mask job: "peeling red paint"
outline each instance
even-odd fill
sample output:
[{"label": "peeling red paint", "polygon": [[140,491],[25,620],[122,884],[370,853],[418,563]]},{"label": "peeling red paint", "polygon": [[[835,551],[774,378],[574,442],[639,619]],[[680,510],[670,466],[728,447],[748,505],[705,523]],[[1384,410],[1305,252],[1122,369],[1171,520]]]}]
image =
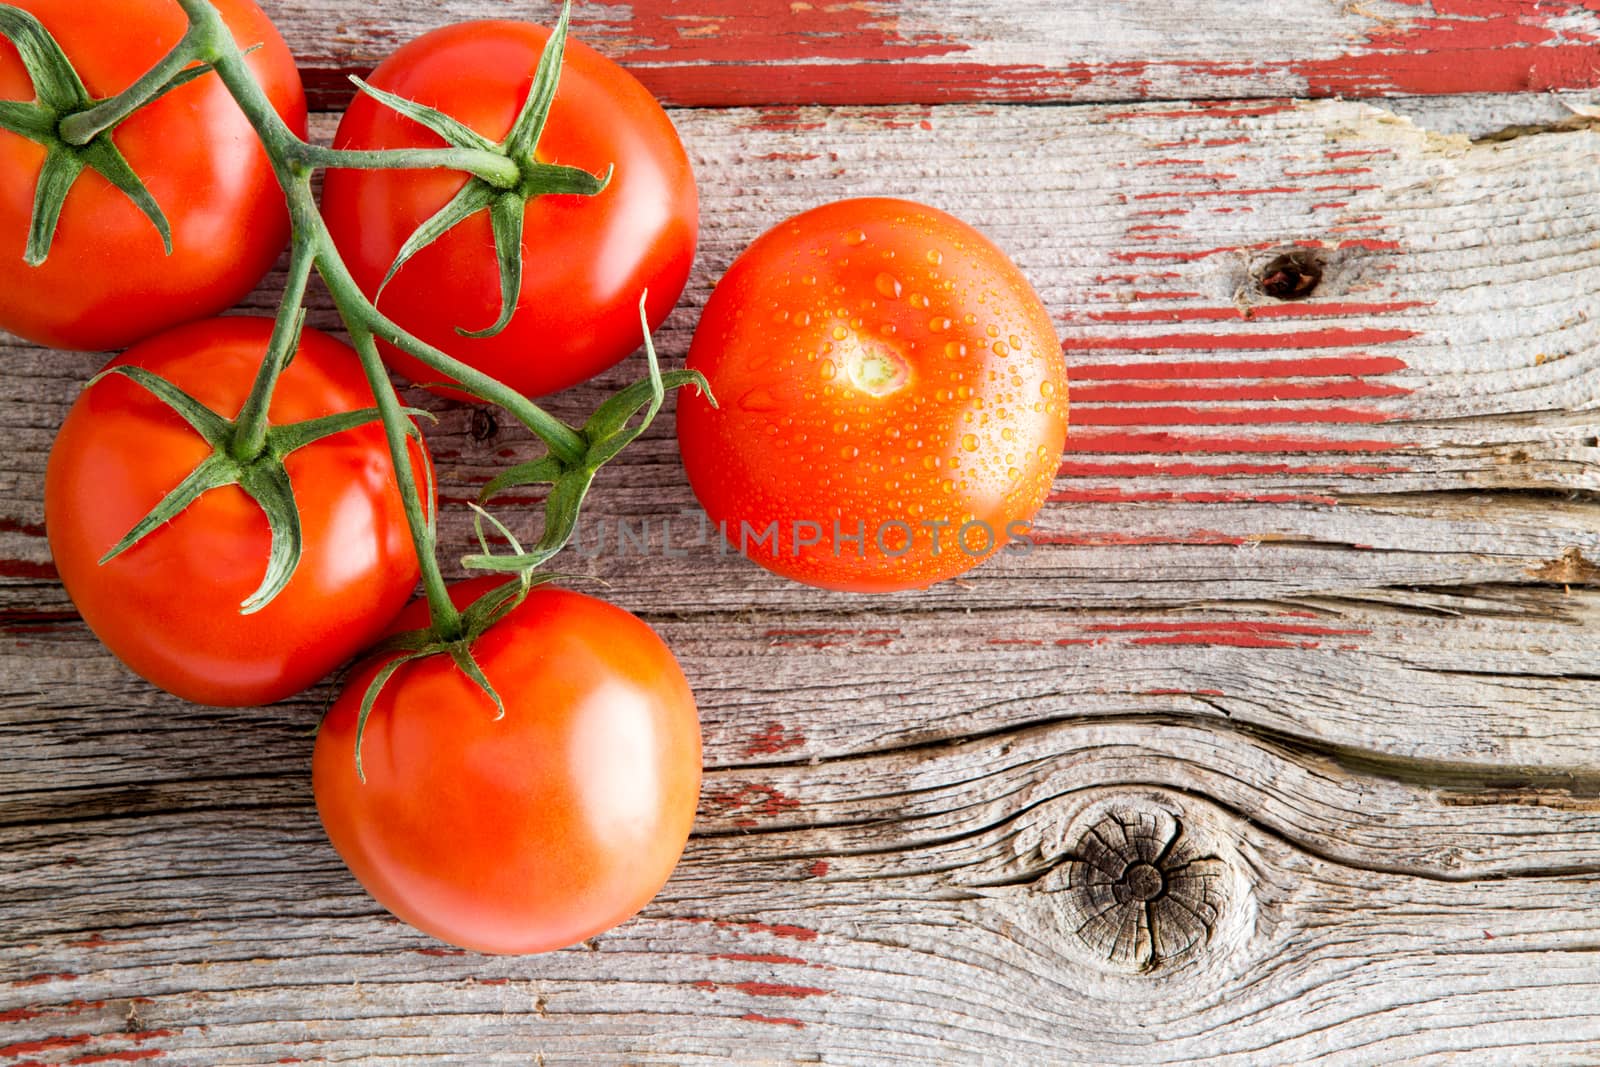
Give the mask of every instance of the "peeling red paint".
[{"label": "peeling red paint", "polygon": [[708,793],[705,799],[706,806],[725,815],[742,812],[749,813],[747,817],[734,820],[734,826],[747,827],[758,825],[758,819],[748,816],[775,817],[800,806],[800,802],[784,794],[774,787],[762,784],[749,783],[736,790]]},{"label": "peeling red paint", "polygon": [[1372,439],[1346,439],[1292,436],[1216,436],[1159,432],[1137,433],[1077,433],[1069,436],[1069,447],[1078,452],[1129,453],[1324,453],[1379,453],[1394,450],[1395,442]]},{"label": "peeling red paint", "polygon": [[750,996],[801,999],[812,997],[829,995],[830,991],[821,988],[751,981],[732,984],[728,987]]},{"label": "peeling red paint", "polygon": [[[1376,20],[1363,48],[1344,56],[1294,63],[1290,69],[1305,78],[1310,95],[1366,96],[1398,94],[1505,93],[1600,87],[1600,68],[1591,34],[1567,32],[1556,24],[1569,16],[1569,5],[1527,0],[1405,0],[1427,13],[1413,18]],[[1584,3],[1583,8],[1595,12],[1593,3]]]},{"label": "peeling red paint", "polygon": [[726,953],[713,955],[711,959],[777,965],[808,965],[807,961],[797,957],[781,955],[767,954]]},{"label": "peeling red paint", "polygon": [[61,972],[59,973],[41,974],[22,979],[15,980],[10,983],[12,987],[19,987],[43,984],[55,981],[76,981],[79,975],[68,972]]},{"label": "peeling red paint", "polygon": [[1158,383],[1090,385],[1073,387],[1071,394],[1075,417],[1082,412],[1078,405],[1093,403],[1135,403],[1157,401],[1265,401],[1387,398],[1409,396],[1413,390],[1398,386],[1369,381],[1363,378],[1342,378],[1325,381],[1286,382],[1278,381],[1262,384],[1235,384],[1204,386],[1191,383]]},{"label": "peeling red paint", "polygon": [[1262,408],[1203,408],[1183,406],[1114,407],[1074,408],[1072,418],[1075,425],[1084,426],[1236,425],[1262,425],[1287,423],[1370,424],[1391,421],[1393,414],[1369,409],[1294,407]]},{"label": "peeling red paint", "polygon": [[791,925],[774,925],[758,922],[740,922],[724,920],[716,920],[715,925],[721,929],[730,929],[741,932],[765,934],[782,938],[805,942],[816,941],[820,933],[813,929]]},{"label": "peeling red paint", "polygon": [[804,734],[797,729],[775,721],[766,724],[761,733],[754,736],[744,745],[743,754],[747,757],[772,755],[804,746],[807,740]]},{"label": "peeling red paint", "polygon": [[819,860],[812,864],[808,871],[811,876],[820,878],[825,876],[829,873],[830,865],[826,860]]},{"label": "peeling red paint", "polygon": [[161,1050],[148,1049],[85,1055],[66,1061],[70,1067],[85,1067],[92,1064],[126,1062],[135,1062],[163,1057],[167,1053]]},{"label": "peeling red paint", "polygon": [[49,561],[40,562],[24,560],[0,560],[0,577],[51,580],[57,580],[59,576],[54,564]]},{"label": "peeling red paint", "polygon": [[93,949],[106,947],[118,943],[104,937],[102,933],[96,933],[87,939],[77,941],[67,942],[67,947],[83,949]]},{"label": "peeling red paint", "polygon": [[69,1036],[58,1036],[32,1041],[21,1042],[0,1048],[0,1057],[13,1058],[79,1046],[95,1040],[99,1036],[94,1034],[82,1034]]},{"label": "peeling red paint", "polygon": [[1329,327],[1289,332],[1266,332],[1222,334],[1180,333],[1139,337],[1097,337],[1067,338],[1062,347],[1069,351],[1123,350],[1130,351],[1159,350],[1242,350],[1305,349],[1372,346],[1413,339],[1418,335],[1416,331],[1373,327]]},{"label": "peeling red paint", "polygon": [[[1394,314],[1431,306],[1427,301],[1397,301],[1386,303],[1339,302],[1313,303],[1291,303],[1245,307],[1240,306],[1102,311],[1087,312],[1083,318],[1093,321],[1114,323],[1201,321],[1265,320],[1293,318],[1328,318]],[[1163,299],[1168,298],[1168,294],[1149,294]]]},{"label": "peeling red paint", "polygon": [[775,1017],[752,1013],[747,1013],[739,1017],[744,1021],[768,1024],[789,1026],[798,1029],[804,1029],[804,1024],[800,1019],[789,1017]]},{"label": "peeling red paint", "polygon": [[1409,369],[1405,362],[1396,358],[1357,354],[1349,356],[1281,360],[1189,361],[1126,363],[1118,364],[1074,364],[1069,369],[1069,379],[1075,383],[1085,380],[1154,380],[1231,378],[1356,377],[1387,374]]}]

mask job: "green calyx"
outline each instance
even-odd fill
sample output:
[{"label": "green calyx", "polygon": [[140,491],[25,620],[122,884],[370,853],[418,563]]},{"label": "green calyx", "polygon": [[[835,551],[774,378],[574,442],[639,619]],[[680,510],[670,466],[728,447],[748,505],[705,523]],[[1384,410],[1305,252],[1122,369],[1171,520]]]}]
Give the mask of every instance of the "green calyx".
[{"label": "green calyx", "polygon": [[560,552],[570,540],[576,528],[582,503],[599,470],[645,432],[659,412],[667,390],[693,386],[714,403],[708,381],[697,370],[662,373],[648,325],[643,295],[639,307],[648,364],[648,376],[611,396],[596,410],[579,433],[587,446],[580,460],[569,462],[550,454],[505,471],[487,484],[480,495],[480,505],[511,488],[546,485],[550,487],[545,501],[543,530],[532,547],[524,549],[498,522],[494,523],[513,546],[510,554],[494,554],[483,534],[482,521],[488,514],[480,510],[478,530],[482,552],[462,559],[465,568],[490,573],[529,574]]},{"label": "green calyx", "polygon": [[178,414],[212,449],[212,453],[174,488],[99,561],[104,566],[174,519],[208,491],[236,485],[260,506],[271,529],[271,547],[262,583],[241,605],[241,614],[252,615],[269,605],[287,585],[298,566],[303,546],[300,518],[285,465],[287,457],[302,448],[351,429],[378,421],[379,413],[376,407],[343,412],[299,423],[266,428],[260,451],[243,459],[236,453],[241,422],[223,417],[174,384],[149,371],[135,366],[116,366],[91,380],[89,388],[112,375],[129,378]]},{"label": "green calyx", "polygon": [[458,327],[458,333],[467,338],[489,338],[502,332],[514,317],[521,289],[523,269],[523,233],[528,202],[542,195],[597,196],[608,187],[615,168],[597,176],[580,168],[540,162],[534,157],[558,87],[570,16],[570,0],[565,1],[557,24],[546,43],[535,72],[528,97],[508,136],[497,144],[448,114],[381,90],[353,77],[358,89],[437,134],[451,147],[466,152],[498,154],[515,165],[511,172],[494,179],[472,175],[448,204],[419,226],[401,248],[379,288],[378,297],[407,261],[465,220],[487,210],[493,231],[500,284],[501,309],[496,323],[478,331]]},{"label": "green calyx", "polygon": [[210,71],[208,65],[192,66],[198,51],[188,36],[159,64],[121,95],[101,101],[92,98],[62,49],[36,17],[16,7],[0,3],[0,33],[15,45],[37,94],[34,102],[0,101],[0,127],[36,142],[48,151],[36,184],[33,212],[23,258],[34,267],[46,262],[68,193],[86,168],[99,174],[128,197],[154,225],[168,254],[172,254],[172,230],[161,208],[112,140],[111,130],[138,107]]}]

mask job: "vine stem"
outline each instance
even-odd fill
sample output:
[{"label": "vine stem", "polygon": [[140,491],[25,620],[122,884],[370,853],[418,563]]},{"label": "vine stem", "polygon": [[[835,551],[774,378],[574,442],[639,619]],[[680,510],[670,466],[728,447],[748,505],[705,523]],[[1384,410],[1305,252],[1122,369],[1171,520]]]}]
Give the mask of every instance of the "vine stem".
[{"label": "vine stem", "polygon": [[120,123],[140,108],[166,91],[169,83],[191,63],[203,58],[205,35],[191,24],[191,28],[157,65],[153,67],[122,92],[99,102],[95,106],[64,118],[58,127],[61,138],[69,145],[80,146],[88,145],[97,136]]},{"label": "vine stem", "polygon": [[[497,185],[506,178],[501,165],[517,166],[506,158],[469,149],[399,150],[393,152],[345,153],[310,145],[293,132],[275,110],[210,0],[177,0],[191,22],[184,40],[194,51],[178,68],[195,59],[210,63],[257,133],[286,197],[294,240],[288,288],[274,333],[274,348],[281,332],[294,329],[311,268],[321,276],[352,339],[372,389],[385,432],[429,606],[434,631],[442,640],[456,640],[464,631],[461,614],[452,603],[439,565],[433,522],[419,495],[409,444],[411,426],[380,357],[376,342],[380,338],[409,353],[434,371],[509,411],[544,441],[552,456],[570,467],[584,463],[589,447],[584,436],[515,390],[413,337],[381,313],[361,290],[337,251],[311,189],[311,173],[319,166],[437,167],[469,171]],[[284,360],[268,357],[240,417],[250,436],[265,432],[265,411]],[[131,110],[119,95],[102,102],[107,114]]]},{"label": "vine stem", "polygon": [[296,233],[291,241],[291,256],[284,292],[268,348],[250,392],[237,417],[230,451],[234,458],[246,463],[260,454],[266,444],[269,426],[268,411],[278,379],[292,358],[301,334],[302,310],[309,279],[316,257],[315,244],[301,240]]}]

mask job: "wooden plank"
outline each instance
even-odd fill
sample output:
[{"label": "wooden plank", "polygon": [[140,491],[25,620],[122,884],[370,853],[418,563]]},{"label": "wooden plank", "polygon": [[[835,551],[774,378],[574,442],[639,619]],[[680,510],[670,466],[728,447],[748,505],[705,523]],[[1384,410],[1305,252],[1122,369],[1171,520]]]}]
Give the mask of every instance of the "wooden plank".
[{"label": "wooden plank", "polygon": [[[574,5],[574,35],[630,68],[656,94],[671,104],[699,107],[812,104],[880,104],[1330,96],[1358,97],[1473,92],[1534,92],[1599,88],[1600,13],[1583,0],[1379,0],[1358,4],[1261,5],[1192,0],[1175,5],[1101,4],[1088,0],[1030,0],[1000,6],[961,0],[843,3],[784,0],[714,0],[686,10],[671,0],[591,1]],[[265,4],[301,61],[315,104],[340,105],[349,95],[348,73],[364,74],[400,44],[442,23],[472,18],[525,18],[553,22],[555,4],[518,5],[513,11],[495,0],[459,0],[424,6],[400,2],[273,0]]]},{"label": "wooden plank", "polygon": [[[1074,429],[1035,552],[988,568],[973,585],[928,593],[937,604],[1005,604],[1035,596],[1070,605],[1287,596],[1388,585],[1522,582],[1572,551],[1600,560],[1600,534],[1588,495],[1600,487],[1600,324],[1589,296],[1600,289],[1600,247],[1593,242],[1600,133],[1584,130],[1481,143],[1425,130],[1368,105],[1330,102],[1282,107],[1247,104],[1038,109],[839,110],[676,113],[701,176],[706,207],[699,264],[682,305],[658,338],[667,357],[681,357],[710,286],[740,250],[768,225],[823,198],[879,190],[923,199],[973,221],[1016,257],[1062,325],[1075,380]],[[12,459],[0,541],[3,610],[64,611],[41,538],[39,481],[51,431],[98,358],[11,347],[3,424]],[[572,563],[616,583],[651,611],[671,611],[688,583],[706,607],[738,607],[757,594],[768,605],[846,607],[854,601],[790,586],[732,558],[622,558]],[[592,529],[674,518],[680,548],[693,533],[680,512],[693,506],[665,425],[603,478]],[[532,455],[525,436],[448,410],[433,440],[447,503],[470,500],[499,463]],[[1308,300],[1279,302],[1260,293],[1260,271],[1286,251],[1315,256],[1324,274]],[[599,400],[590,387],[557,399],[553,406],[577,419]],[[450,537],[465,545],[462,508],[452,507]],[[874,602],[885,611],[924,601],[914,594]],[[609,388],[639,372],[629,364],[602,379]]]},{"label": "wooden plank", "polygon": [[[0,871],[0,1060],[195,1064],[389,1060],[570,1063],[1387,1062],[1461,1054],[1498,1063],[1591,1063],[1600,1044],[1596,969],[1600,787],[1594,768],[1600,412],[1596,132],[1575,129],[1475,144],[1353,103],[675,112],[700,172],[706,209],[701,264],[660,346],[680,358],[713,279],[763,227],[824,197],[885,190],[931,201],[977,223],[1017,257],[1061,323],[1076,371],[1079,426],[1039,528],[1048,543],[929,593],[866,599],[801,590],[721,554],[566,556],[561,568],[606,579],[605,596],[646,615],[681,655],[702,702],[710,767],[697,835],[669,890],[638,920],[569,953],[525,961],[458,955],[380,915],[320,838],[304,769],[323,692],[275,708],[203,712],[150,691],[97,648],[51,578],[38,499],[50,434],[99,358],[4,345],[0,416]],[[659,521],[692,506],[665,420],[598,487],[590,523]],[[523,437],[437,403],[445,417],[432,437],[452,515],[446,541],[466,544],[460,507],[496,464],[532,455]],[[1255,285],[1270,258],[1296,249],[1320,257],[1324,279],[1306,302],[1271,301]],[[1429,110],[1478,133],[1488,111]],[[601,395],[594,386],[553,402],[575,416]]]}]

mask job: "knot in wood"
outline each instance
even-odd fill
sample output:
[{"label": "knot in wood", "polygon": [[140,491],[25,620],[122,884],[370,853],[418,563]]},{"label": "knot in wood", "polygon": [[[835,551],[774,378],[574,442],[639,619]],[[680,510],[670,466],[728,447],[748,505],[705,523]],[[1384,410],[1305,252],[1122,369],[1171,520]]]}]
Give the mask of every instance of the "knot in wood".
[{"label": "knot in wood", "polygon": [[1324,267],[1313,250],[1297,249],[1275,257],[1264,266],[1257,277],[1257,286],[1263,294],[1277,300],[1298,300],[1311,296],[1323,279]]},{"label": "knot in wood", "polygon": [[469,432],[473,440],[479,442],[486,442],[497,435],[499,428],[498,420],[494,413],[486,408],[480,407],[474,409],[471,416]]},{"label": "knot in wood", "polygon": [[1100,812],[1063,861],[1066,870],[1065,899],[1073,935],[1091,952],[1118,966],[1143,972],[1167,964],[1206,945],[1219,922],[1225,902],[1226,866],[1216,855],[1207,854],[1187,837],[1180,818],[1161,808],[1127,805]]}]

